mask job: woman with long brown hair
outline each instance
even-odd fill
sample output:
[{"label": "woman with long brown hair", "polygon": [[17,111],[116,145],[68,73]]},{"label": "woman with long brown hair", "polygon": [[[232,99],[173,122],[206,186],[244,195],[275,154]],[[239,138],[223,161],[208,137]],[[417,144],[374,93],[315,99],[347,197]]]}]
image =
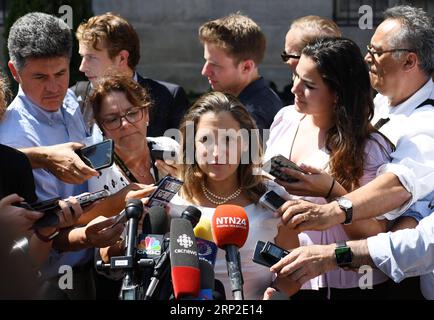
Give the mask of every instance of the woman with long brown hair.
[{"label": "woman with long brown hair", "polygon": [[[275,213],[259,204],[260,197],[268,190],[273,190],[288,200],[289,196],[282,187],[263,176],[260,170],[262,155],[258,131],[255,122],[242,104],[233,96],[218,92],[211,92],[201,97],[187,112],[180,126],[181,136],[181,163],[178,168],[178,176],[184,183],[179,196],[175,196],[170,205],[170,216],[179,216],[185,207],[192,205],[199,208],[202,213],[200,224],[211,220],[217,206],[225,203],[243,207],[248,216],[250,229],[245,244],[240,249],[241,263],[244,281],[244,294],[246,299],[261,299],[264,291],[272,282],[272,274],[265,268],[251,261],[257,240],[276,242],[281,246],[288,248],[296,246],[296,236],[291,238],[283,234],[279,229],[280,217]],[[215,278],[221,281],[225,287],[226,296],[229,300],[232,296],[228,276],[224,251],[219,249],[215,265]]]},{"label": "woman with long brown hair", "polygon": [[[389,162],[389,155],[393,147],[370,123],[373,115],[373,102],[368,70],[358,46],[352,40],[341,38],[323,38],[310,43],[304,48],[295,72],[294,84],[292,91],[295,96],[295,104],[284,108],[275,116],[267,146],[266,159],[270,159],[273,155],[281,154],[299,165],[305,173],[289,169],[284,172],[300,181],[291,183],[277,180],[290,194],[297,195],[315,203],[325,203],[337,197],[342,196],[375,178],[377,169],[383,164]],[[338,225],[324,231],[310,231],[299,233],[300,245],[333,243],[352,239],[360,239],[385,231],[386,226],[384,222],[376,219],[370,219],[351,223],[351,225]],[[352,298],[362,298],[367,292],[359,289],[359,280],[362,275],[355,272],[340,269],[318,277],[304,284],[303,289],[310,289],[309,295],[317,298],[338,297],[339,293],[330,288],[351,289]],[[373,285],[383,283],[387,279],[379,273],[373,272]],[[346,290],[338,290],[346,295],[351,293]],[[307,291],[303,290],[298,295],[306,295]],[[371,289],[368,295],[374,296]]]}]

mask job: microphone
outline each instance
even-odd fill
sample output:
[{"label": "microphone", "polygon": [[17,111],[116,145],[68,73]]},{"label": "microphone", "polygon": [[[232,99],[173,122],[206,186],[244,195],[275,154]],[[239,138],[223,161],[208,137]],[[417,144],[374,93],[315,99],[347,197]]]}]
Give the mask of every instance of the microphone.
[{"label": "microphone", "polygon": [[143,233],[138,236],[138,241],[136,253],[137,253],[137,260],[139,265],[146,266],[143,271],[142,282],[144,287],[149,287],[149,284],[154,271],[155,259],[159,258],[165,250],[164,245],[164,235],[168,230],[168,218],[164,208],[157,206],[149,209],[148,214],[144,217],[143,222],[142,231]]},{"label": "microphone", "polygon": [[229,277],[234,299],[237,300],[244,300],[243,291],[243,280],[240,259],[240,255],[238,249],[242,247],[247,239],[249,228],[249,223],[247,215],[245,211],[242,207],[234,205],[221,205],[217,207],[212,220],[212,234],[215,242],[218,247],[226,251],[226,255],[225,255]]},{"label": "microphone", "polygon": [[210,263],[205,260],[199,260],[200,278],[200,282],[201,286],[197,300],[213,300],[213,295],[215,287],[215,276],[213,267]]},{"label": "microphone", "polygon": [[[133,267],[133,263],[135,256],[135,248],[137,236],[138,222],[141,217],[143,213],[143,206],[142,202],[138,199],[129,199],[126,205],[125,210],[125,216],[128,220],[127,246],[126,253],[125,257],[128,265]],[[138,294],[137,289],[137,285],[133,284],[134,272],[132,269],[128,269],[125,275],[122,286],[120,295],[121,299],[126,300],[135,300]]]},{"label": "microphone", "polygon": [[214,266],[217,256],[217,252],[218,250],[216,245],[213,241],[212,235],[211,224],[210,220],[203,218],[199,222],[194,229],[194,232],[196,237],[197,245],[198,249],[199,259],[204,259]]},{"label": "microphone", "polygon": [[143,223],[142,232],[145,234],[156,234],[163,235],[167,232],[169,228],[167,215],[163,207],[156,206],[148,209],[148,215],[149,219],[144,219]]},{"label": "microphone", "polygon": [[190,221],[193,228],[197,225],[201,217],[201,211],[195,207],[193,206],[188,206],[181,214],[181,218]]},{"label": "microphone", "polygon": [[[169,248],[162,253],[154,268],[153,276],[152,276],[150,284],[146,292],[145,296],[145,300],[148,300],[152,298],[157,287],[161,279],[165,276],[169,269],[170,257],[170,244]],[[182,220],[191,225],[192,228],[197,224],[200,219],[201,215],[201,211],[193,206],[188,206],[181,214],[181,218],[177,218]],[[172,227],[169,229],[172,230]]]},{"label": "microphone", "polygon": [[138,222],[141,217],[143,213],[143,203],[138,199],[129,199],[126,205],[125,210],[125,214],[128,221],[128,232],[127,247],[126,256],[134,256],[134,252],[137,232],[138,226]]},{"label": "microphone", "polygon": [[215,289],[213,294],[214,300],[225,301],[226,299],[225,289],[223,284],[220,280],[216,279],[215,280]]},{"label": "microphone", "polygon": [[194,227],[194,230],[195,236],[208,241],[213,242],[213,240],[211,228],[211,221],[208,219],[204,219],[206,218],[202,219],[201,219],[198,224]]},{"label": "microphone", "polygon": [[175,299],[179,299],[185,297],[197,297],[200,289],[200,275],[198,254],[196,241],[191,223],[181,218],[176,218],[171,220],[170,248],[171,273]]}]

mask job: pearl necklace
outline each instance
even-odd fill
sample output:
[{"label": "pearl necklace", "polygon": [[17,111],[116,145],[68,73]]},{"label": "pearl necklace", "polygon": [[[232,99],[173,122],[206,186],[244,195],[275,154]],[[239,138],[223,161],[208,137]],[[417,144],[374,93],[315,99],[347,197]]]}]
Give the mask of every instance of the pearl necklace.
[{"label": "pearl necklace", "polygon": [[[205,186],[204,182],[202,180],[201,187],[202,185],[202,190],[205,196],[210,202],[214,204],[219,205],[223,204],[238,197],[239,196],[241,192],[241,188],[238,188],[237,190],[227,197],[223,197],[215,194],[208,190]],[[212,199],[212,197],[216,199],[218,200],[216,200]]]}]

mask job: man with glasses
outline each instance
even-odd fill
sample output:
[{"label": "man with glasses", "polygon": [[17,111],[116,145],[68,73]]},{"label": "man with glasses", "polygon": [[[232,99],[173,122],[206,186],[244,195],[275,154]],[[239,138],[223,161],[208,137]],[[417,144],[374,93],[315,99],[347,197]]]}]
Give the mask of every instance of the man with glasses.
[{"label": "man with glasses", "polygon": [[199,28],[199,38],[204,47],[204,55],[205,63],[202,69],[202,75],[206,77],[213,90],[231,94],[237,97],[246,107],[255,120],[258,127],[263,135],[263,129],[269,129],[275,115],[282,107],[282,102],[275,92],[267,85],[265,79],[259,75],[258,66],[262,61],[265,53],[266,43],[265,36],[258,25],[248,17],[238,14],[232,14],[206,23]]},{"label": "man with glasses", "polygon": [[[375,112],[372,123],[396,145],[396,151],[391,154],[391,163],[381,166],[374,180],[341,198],[324,205],[318,205],[299,200],[286,202],[281,209],[283,221],[290,227],[300,231],[309,230],[323,230],[339,223],[349,224],[353,220],[358,220],[376,217],[384,215],[389,221],[406,214],[395,223],[394,230],[416,226],[418,221],[431,214],[429,204],[434,194],[434,84],[431,78],[434,68],[434,28],[432,18],[421,9],[405,6],[396,6],[385,11],[385,19],[377,28],[371,40],[365,60],[368,63],[372,87],[379,92],[375,99]],[[411,259],[402,259],[410,250],[415,253],[424,252],[426,243],[419,241],[417,237],[397,237],[388,240],[378,237],[368,243],[369,251],[377,267],[395,280],[400,281],[402,277],[416,274]],[[434,298],[434,273],[429,273],[421,276],[422,292],[426,297]],[[304,247],[297,254],[304,263],[308,263],[315,254],[309,247]],[[352,249],[342,244],[335,254]],[[350,263],[351,254],[347,254],[348,261],[340,260],[342,266]],[[303,278],[305,270],[296,273]],[[274,270],[280,272],[282,265]]]},{"label": "man with glasses", "polygon": [[[281,54],[281,57],[284,63],[288,65],[292,73],[294,73],[301,55],[301,51],[306,45],[308,43],[320,37],[341,37],[341,32],[338,26],[331,20],[317,16],[310,15],[299,18],[293,21],[286,35],[285,40],[284,50]],[[295,96],[289,91],[289,99],[288,104],[292,104]],[[290,88],[292,88],[293,82],[291,78]]]}]

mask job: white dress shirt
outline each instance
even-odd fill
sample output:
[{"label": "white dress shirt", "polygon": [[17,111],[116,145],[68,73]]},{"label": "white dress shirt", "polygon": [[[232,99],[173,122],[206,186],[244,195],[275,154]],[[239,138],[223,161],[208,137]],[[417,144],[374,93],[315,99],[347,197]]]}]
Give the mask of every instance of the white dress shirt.
[{"label": "white dress shirt", "polygon": [[394,232],[382,233],[367,239],[370,256],[377,267],[396,282],[399,282],[408,277],[420,276],[421,291],[425,298],[433,301],[434,298],[434,214],[432,214],[422,220],[415,229],[407,229]]},{"label": "white dress shirt", "polygon": [[390,164],[385,164],[378,169],[378,175],[388,172],[395,174],[399,179],[402,184],[411,195],[411,199],[402,206],[384,215],[387,219],[392,220],[399,216],[408,209],[419,212],[424,216],[429,215],[428,204],[431,199],[430,193],[434,190],[434,106],[428,105],[416,109],[421,103],[428,99],[434,99],[434,82],[430,79],[427,83],[408,99],[399,105],[391,107],[388,100],[384,95],[378,94],[374,100],[375,106],[375,111],[372,123],[374,124],[381,118],[390,118],[390,121],[383,125],[379,130],[394,143],[396,147],[396,151],[391,154],[392,159]]}]

